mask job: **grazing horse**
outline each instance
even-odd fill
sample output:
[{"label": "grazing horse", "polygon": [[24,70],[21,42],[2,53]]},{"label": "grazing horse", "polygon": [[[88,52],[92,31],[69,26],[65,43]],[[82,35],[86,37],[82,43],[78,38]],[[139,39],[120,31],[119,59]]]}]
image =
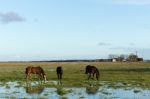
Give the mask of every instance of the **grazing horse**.
[{"label": "grazing horse", "polygon": [[45,80],[46,82],[46,73],[45,75],[44,71],[40,66],[36,67],[29,66],[26,68],[25,75],[26,73],[26,78],[27,80],[29,76],[31,80],[31,74],[36,74],[40,76],[40,78]]},{"label": "grazing horse", "polygon": [[58,66],[56,69],[58,80],[61,80],[62,78],[63,71],[61,66]]},{"label": "grazing horse", "polygon": [[95,73],[96,75],[96,79],[99,80],[100,72],[99,74],[99,70],[94,66],[88,65],[87,64],[85,74],[89,74],[88,79],[88,81],[91,77],[92,74],[93,76],[93,80],[94,78]]}]

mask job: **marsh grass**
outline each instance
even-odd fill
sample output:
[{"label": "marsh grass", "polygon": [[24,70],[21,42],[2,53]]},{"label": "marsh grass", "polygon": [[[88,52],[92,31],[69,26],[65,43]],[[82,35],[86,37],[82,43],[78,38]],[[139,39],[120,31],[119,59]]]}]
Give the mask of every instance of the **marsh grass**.
[{"label": "marsh grass", "polygon": [[134,91],[134,93],[138,93],[142,91],[139,89],[134,89],[133,93]]},{"label": "marsh grass", "polygon": [[14,91],[13,94],[19,93],[20,92]]},{"label": "marsh grass", "polygon": [[58,89],[56,91],[58,95],[62,96],[68,93],[72,93],[71,92],[70,90],[63,89],[65,88],[58,86],[60,87],[55,87]]},{"label": "marsh grass", "polygon": [[45,92],[44,96],[48,96],[50,94],[46,93]]},{"label": "marsh grass", "polygon": [[65,96],[63,96],[58,99],[69,99]]},{"label": "marsh grass", "polygon": [[[25,68],[30,65],[35,66],[41,66],[44,70],[47,76],[47,80],[50,81],[57,81],[56,68],[59,65],[61,65],[63,69],[64,72],[63,73],[62,86],[65,87],[65,86],[70,87],[81,87],[86,86],[87,83],[85,82],[88,82],[87,77],[87,75],[85,75],[85,66],[89,64],[91,65],[95,65],[100,71],[100,81],[108,81],[113,83],[120,82],[124,83],[124,85],[128,85],[130,82],[132,86],[133,85],[145,87],[145,88],[148,87],[150,88],[150,64],[149,62],[133,62],[126,63],[128,62],[124,62],[118,63],[120,62],[115,63],[109,62],[1,62],[0,65],[0,80],[1,82],[16,81],[21,81],[25,82],[26,81]],[[36,75],[32,75],[32,80],[34,81],[38,81]],[[52,84],[44,84],[47,86],[52,87],[56,87],[57,85],[50,83]],[[95,81],[97,80],[92,80]]]},{"label": "marsh grass", "polygon": [[6,85],[6,89],[10,89],[10,86],[8,85]]},{"label": "marsh grass", "polygon": [[42,96],[43,97],[39,97],[39,99],[48,99],[46,97]]},{"label": "marsh grass", "polygon": [[84,99],[85,97],[84,96],[80,96],[79,99]]}]

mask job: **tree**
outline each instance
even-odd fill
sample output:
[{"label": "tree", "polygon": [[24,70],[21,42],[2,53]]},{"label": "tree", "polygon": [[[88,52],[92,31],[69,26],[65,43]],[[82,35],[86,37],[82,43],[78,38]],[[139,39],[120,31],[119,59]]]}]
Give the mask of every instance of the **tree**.
[{"label": "tree", "polygon": [[109,54],[108,57],[108,59],[113,59],[118,57],[118,55],[113,54]]},{"label": "tree", "polygon": [[129,62],[130,61],[134,61],[132,62],[137,61],[138,57],[138,56],[134,54],[130,54],[128,57]]}]

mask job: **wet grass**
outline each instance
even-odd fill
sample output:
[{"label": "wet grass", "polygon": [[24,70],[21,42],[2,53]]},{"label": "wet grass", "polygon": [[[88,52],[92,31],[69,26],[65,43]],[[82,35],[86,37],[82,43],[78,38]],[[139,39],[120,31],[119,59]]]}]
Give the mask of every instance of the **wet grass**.
[{"label": "wet grass", "polygon": [[6,89],[10,89],[10,87],[7,83],[6,85]]},{"label": "wet grass", "polygon": [[135,88],[134,93],[140,93],[142,91],[140,89],[136,89]]},{"label": "wet grass", "polygon": [[63,96],[59,99],[69,99],[67,97]]},{"label": "wet grass", "polygon": [[50,94],[46,93],[45,92],[44,96],[48,96]]},{"label": "wet grass", "polygon": [[62,88],[63,87],[57,87],[57,91],[56,91],[58,95],[62,96],[68,93],[70,93],[70,91]]},{"label": "wet grass", "polygon": [[84,99],[86,97],[82,96],[80,97],[78,98],[80,99]]},{"label": "wet grass", "polygon": [[[57,81],[56,71],[55,73],[55,71],[57,66],[61,65],[63,69],[64,73],[63,76],[62,85],[60,86],[67,87],[84,87],[86,86],[88,81],[87,79],[87,75],[85,75],[85,66],[89,64],[91,65],[95,65],[100,71],[100,81],[108,81],[114,83],[118,82],[122,82],[124,85],[128,86],[128,84],[130,84],[134,86],[141,86],[145,88],[150,88],[150,64],[149,62],[128,62],[130,63],[125,62],[121,63],[101,62],[15,62],[1,62],[0,65],[0,80],[1,82],[16,81],[26,81],[25,76],[25,68],[30,65],[35,66],[40,66],[45,70],[47,77],[48,81]],[[44,85],[51,87],[56,87],[56,85],[52,83]],[[33,75],[32,81],[38,80],[36,75]],[[115,86],[118,87],[122,87],[120,86]]]}]

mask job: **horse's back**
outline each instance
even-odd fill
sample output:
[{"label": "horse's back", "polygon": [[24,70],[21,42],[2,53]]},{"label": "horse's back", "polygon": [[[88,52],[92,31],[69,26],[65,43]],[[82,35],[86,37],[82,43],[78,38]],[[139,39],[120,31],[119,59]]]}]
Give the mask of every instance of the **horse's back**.
[{"label": "horse's back", "polygon": [[93,66],[89,65],[87,65],[86,68],[86,74],[89,73],[93,72],[92,71]]},{"label": "horse's back", "polygon": [[95,68],[95,71],[99,73],[99,71],[97,67],[93,66],[92,67],[94,70]]},{"label": "horse's back", "polygon": [[44,73],[44,69],[43,71],[42,67],[38,66],[36,67],[32,67],[32,72],[37,73],[37,74]]},{"label": "horse's back", "polygon": [[26,67],[26,69],[25,73],[27,74],[30,73],[36,74],[40,73],[44,73],[44,70],[39,66],[35,67],[30,66]]},{"label": "horse's back", "polygon": [[86,73],[98,72],[99,74],[99,71],[97,67],[91,65],[87,65],[86,68]]}]

